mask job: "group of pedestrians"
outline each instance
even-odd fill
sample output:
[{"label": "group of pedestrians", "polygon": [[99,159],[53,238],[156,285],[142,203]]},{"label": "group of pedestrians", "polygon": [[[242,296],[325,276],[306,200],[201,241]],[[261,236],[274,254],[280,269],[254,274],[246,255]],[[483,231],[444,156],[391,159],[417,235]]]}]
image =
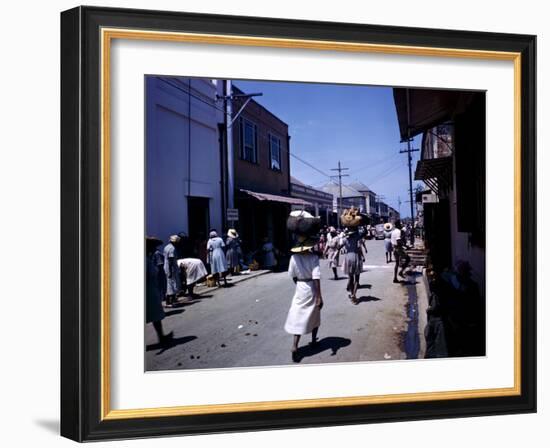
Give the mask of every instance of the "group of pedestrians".
[{"label": "group of pedestrians", "polygon": [[[367,237],[365,227],[360,224],[361,220],[356,220],[355,225],[348,225],[342,231],[330,226],[326,231],[316,235],[306,232],[296,235],[297,243],[291,250],[291,255],[288,271],[296,286],[284,327],[285,331],[294,336],[291,351],[293,362],[299,362],[298,347],[301,336],[312,333],[311,346],[316,346],[318,332],[321,321],[321,310],[323,303],[321,288],[320,257],[326,257],[335,280],[339,280],[337,267],[342,266],[342,270],[348,277],[347,287],[348,297],[353,304],[358,304],[357,292],[366,254],[368,253],[365,241]],[[384,228],[386,263],[395,262],[393,282],[400,283],[396,276],[405,277],[404,272],[411,260],[406,251],[406,244],[401,222],[397,220],[394,224],[386,223]],[[316,220],[309,213],[302,211],[297,216],[304,220]],[[291,230],[295,230],[298,226],[294,224]],[[308,228],[316,228],[312,223]],[[342,225],[346,222],[342,216]],[[350,213],[347,209],[344,213]]]}]

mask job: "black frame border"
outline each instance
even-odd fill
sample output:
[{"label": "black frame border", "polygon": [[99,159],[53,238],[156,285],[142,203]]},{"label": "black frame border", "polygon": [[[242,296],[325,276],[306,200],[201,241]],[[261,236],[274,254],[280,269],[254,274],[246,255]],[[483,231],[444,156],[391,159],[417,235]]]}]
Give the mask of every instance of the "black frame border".
[{"label": "black frame border", "polygon": [[[61,329],[61,435],[77,441],[81,441],[291,428],[536,412],[536,76],[536,36],[526,35],[294,20],[95,7],[78,7],[61,13]],[[515,52],[521,53],[521,368],[521,395],[515,396],[316,408],[114,420],[101,420],[101,246],[101,166],[100,123],[101,86],[100,27],[239,35],[262,37],[322,40],[412,46]]]}]

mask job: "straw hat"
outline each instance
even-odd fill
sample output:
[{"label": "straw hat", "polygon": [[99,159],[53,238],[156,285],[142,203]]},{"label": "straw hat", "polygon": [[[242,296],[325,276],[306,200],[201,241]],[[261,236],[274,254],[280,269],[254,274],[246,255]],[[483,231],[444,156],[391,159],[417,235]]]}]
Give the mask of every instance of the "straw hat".
[{"label": "straw hat", "polygon": [[392,230],[393,226],[390,222],[384,224],[384,230],[388,231]]},{"label": "straw hat", "polygon": [[172,235],[169,237],[169,241],[172,243],[176,243],[180,241],[180,237],[177,235]]},{"label": "straw hat", "polygon": [[234,229],[229,229],[227,235],[228,236],[234,238],[238,238],[238,234],[236,230]]},{"label": "straw hat", "polygon": [[310,250],[317,244],[318,240],[317,238],[313,237],[299,236],[297,241],[294,247],[292,249],[291,247],[291,252],[296,253],[301,253],[306,252]]}]

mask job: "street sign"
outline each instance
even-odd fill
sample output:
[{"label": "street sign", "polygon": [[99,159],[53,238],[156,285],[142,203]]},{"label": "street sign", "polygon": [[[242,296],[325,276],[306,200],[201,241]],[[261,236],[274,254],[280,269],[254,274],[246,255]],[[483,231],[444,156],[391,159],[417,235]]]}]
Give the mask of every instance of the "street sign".
[{"label": "street sign", "polygon": [[422,203],[436,203],[438,202],[438,198],[437,195],[433,194],[423,194],[422,197]]},{"label": "street sign", "polygon": [[232,208],[228,208],[226,214],[228,222],[229,221],[238,221],[239,219],[239,213],[238,209]]}]

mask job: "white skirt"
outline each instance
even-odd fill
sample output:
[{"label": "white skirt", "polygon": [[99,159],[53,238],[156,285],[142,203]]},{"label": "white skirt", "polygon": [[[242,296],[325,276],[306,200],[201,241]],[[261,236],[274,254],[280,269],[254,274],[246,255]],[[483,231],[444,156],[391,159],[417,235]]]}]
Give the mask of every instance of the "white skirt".
[{"label": "white skirt", "polygon": [[288,314],[284,328],[286,332],[295,335],[302,335],[310,333],[316,328],[320,326],[320,311],[319,307],[315,305],[315,300],[313,296],[313,281],[304,282],[300,281],[296,285],[296,289]]}]

